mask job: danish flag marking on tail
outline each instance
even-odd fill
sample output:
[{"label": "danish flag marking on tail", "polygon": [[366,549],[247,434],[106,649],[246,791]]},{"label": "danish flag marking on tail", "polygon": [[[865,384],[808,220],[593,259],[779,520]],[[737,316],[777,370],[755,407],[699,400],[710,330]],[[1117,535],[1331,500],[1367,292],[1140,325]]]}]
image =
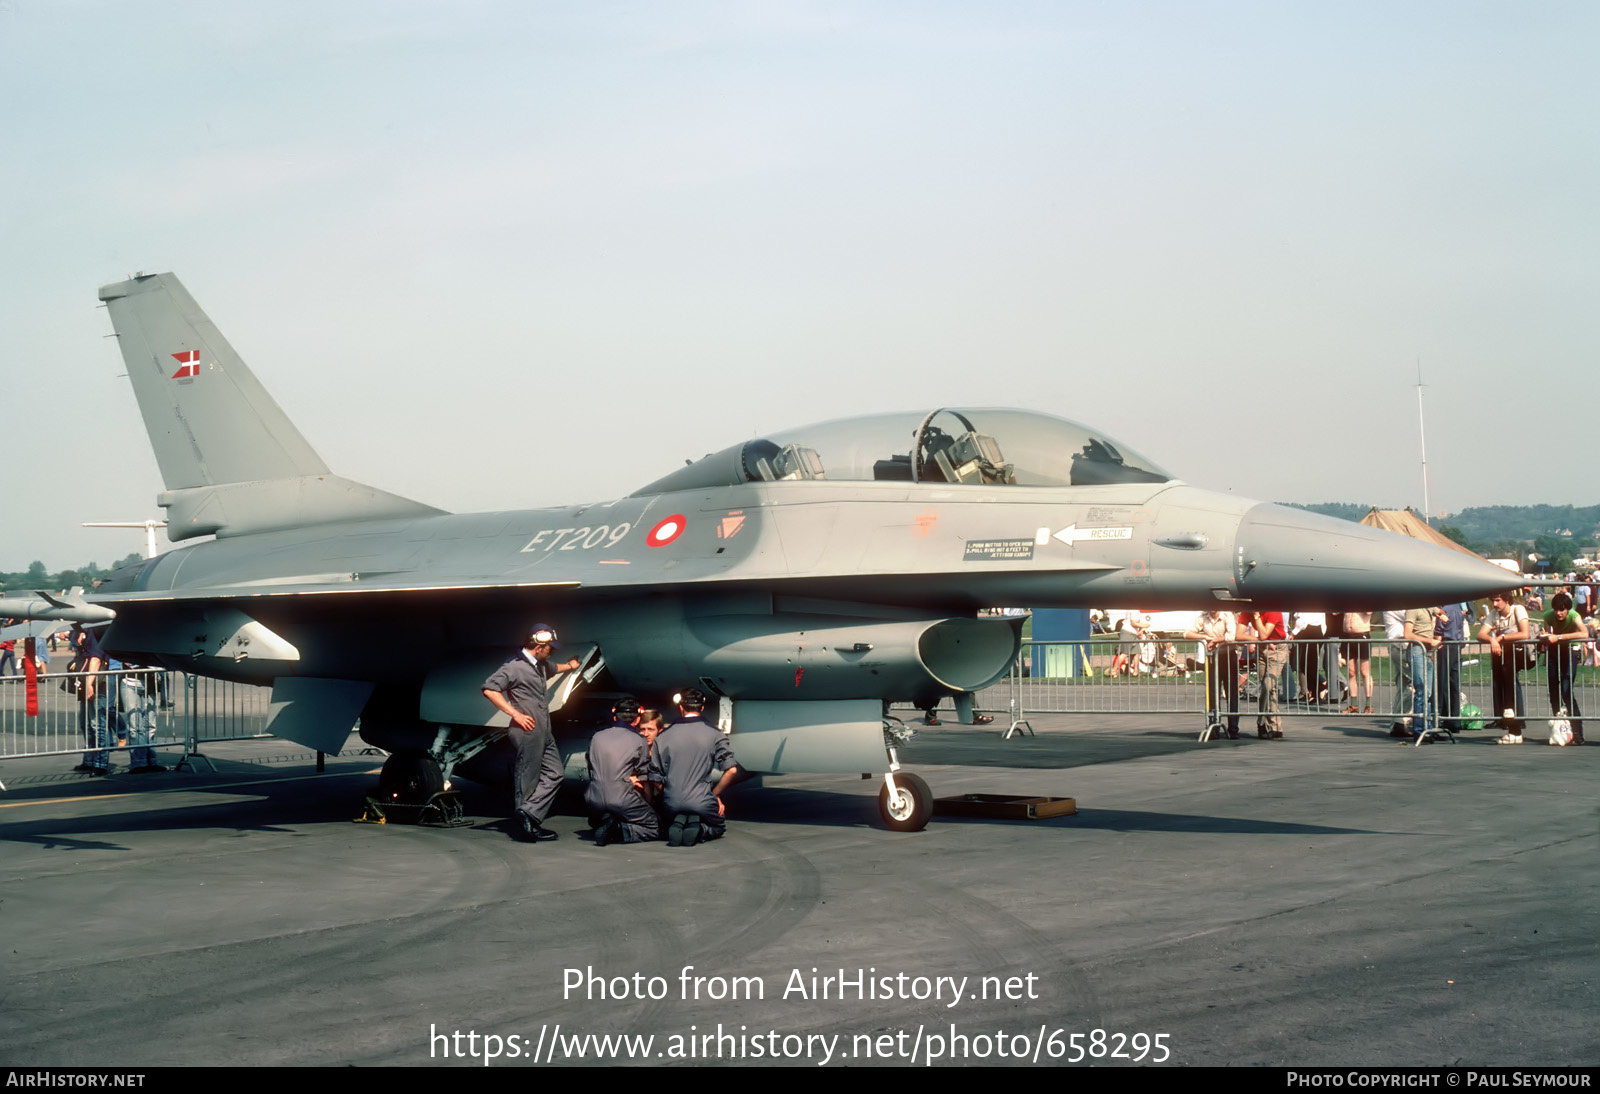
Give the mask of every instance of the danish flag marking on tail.
[{"label": "danish flag marking on tail", "polygon": [[187,350],[171,354],[172,357],[180,363],[178,370],[172,374],[171,379],[193,378],[198,375],[200,354],[198,350]]}]

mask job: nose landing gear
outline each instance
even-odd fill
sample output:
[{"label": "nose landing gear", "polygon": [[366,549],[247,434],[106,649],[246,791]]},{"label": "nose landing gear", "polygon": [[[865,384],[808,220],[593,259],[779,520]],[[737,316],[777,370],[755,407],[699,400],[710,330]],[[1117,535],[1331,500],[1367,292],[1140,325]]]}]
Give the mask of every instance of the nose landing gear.
[{"label": "nose landing gear", "polygon": [[896,773],[892,771],[884,776],[884,784],[879,793],[879,810],[885,824],[890,830],[913,832],[925,828],[932,814],[933,796],[926,782],[914,773]]},{"label": "nose landing gear", "polygon": [[913,832],[925,828],[933,812],[933,796],[926,782],[917,774],[901,772],[897,756],[897,747],[910,739],[915,734],[898,719],[885,714],[884,743],[889,763],[878,799],[879,811],[885,825],[891,830]]}]

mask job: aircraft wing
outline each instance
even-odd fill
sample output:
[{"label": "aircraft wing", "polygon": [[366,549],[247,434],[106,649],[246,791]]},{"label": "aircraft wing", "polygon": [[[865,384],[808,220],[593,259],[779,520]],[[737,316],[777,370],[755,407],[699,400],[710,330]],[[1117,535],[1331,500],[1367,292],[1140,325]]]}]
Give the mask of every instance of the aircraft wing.
[{"label": "aircraft wing", "polygon": [[112,611],[150,604],[181,602],[231,603],[247,611],[250,602],[319,598],[353,598],[370,602],[423,597],[473,598],[473,594],[569,603],[591,597],[615,599],[680,590],[688,598],[721,592],[759,590],[778,595],[825,597],[847,601],[925,606],[1001,604],[1022,588],[1049,581],[1118,570],[1114,565],[1086,562],[1024,572],[956,570],[892,574],[830,574],[782,577],[764,576],[638,581],[614,581],[601,585],[575,581],[509,582],[499,577],[439,581],[402,573],[371,576],[348,574],[95,596],[93,606]]}]

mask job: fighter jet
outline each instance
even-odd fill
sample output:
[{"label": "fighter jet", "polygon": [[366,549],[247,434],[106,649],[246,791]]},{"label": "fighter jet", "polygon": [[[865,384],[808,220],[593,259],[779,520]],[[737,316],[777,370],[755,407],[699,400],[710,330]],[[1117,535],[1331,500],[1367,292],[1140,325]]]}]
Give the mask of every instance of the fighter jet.
[{"label": "fighter jet", "polygon": [[932,808],[923,780],[900,770],[886,726],[888,703],[956,697],[958,708],[1007,672],[1019,649],[1021,618],[979,616],[985,606],[1069,607],[1128,602],[1146,609],[1242,605],[1333,610],[1475,597],[1505,586],[1505,571],[1459,554],[1359,525],[1190,486],[1117,440],[1066,419],[1028,410],[946,407],[833,421],[736,443],[610,502],[458,516],[334,475],[173,274],[141,275],[101,289],[167,489],[158,496],[172,541],[211,538],[148,560],[87,595],[82,611],[114,616],[102,643],[114,656],[273,688],[271,732],[312,747],[337,750],[358,718],[363,739],[392,753],[381,781],[395,793],[425,799],[455,773],[471,776],[500,730],[479,688],[537,620],[553,625],[584,665],[566,681],[563,696],[604,670],[617,690],[649,696],[691,683],[716,696],[741,767],[752,772],[882,773],[881,814],[891,828],[921,829]]}]

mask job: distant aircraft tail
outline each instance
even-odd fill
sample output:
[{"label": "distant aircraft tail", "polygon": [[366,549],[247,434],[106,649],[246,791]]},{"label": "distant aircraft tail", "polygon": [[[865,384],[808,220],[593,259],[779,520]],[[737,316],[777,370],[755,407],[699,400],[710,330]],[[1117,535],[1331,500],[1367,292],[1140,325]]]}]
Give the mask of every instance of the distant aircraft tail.
[{"label": "distant aircraft tail", "polygon": [[207,534],[225,536],[349,520],[365,520],[435,514],[441,510],[335,476],[173,274],[143,275],[101,288],[166,488],[157,503],[168,509],[168,536],[175,541]]}]

